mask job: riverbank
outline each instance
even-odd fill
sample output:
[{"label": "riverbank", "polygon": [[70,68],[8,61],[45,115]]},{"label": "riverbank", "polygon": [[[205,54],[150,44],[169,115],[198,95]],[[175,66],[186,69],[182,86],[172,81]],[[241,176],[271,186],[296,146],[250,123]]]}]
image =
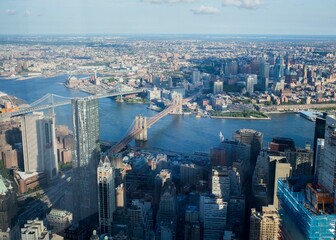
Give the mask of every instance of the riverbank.
[{"label": "riverbank", "polygon": [[31,80],[35,78],[46,78],[58,77],[63,75],[66,73],[56,73],[52,74],[44,73],[35,73],[37,74],[27,75],[29,76],[25,75],[5,76],[0,76],[0,81],[3,80],[15,80],[22,81]]},{"label": "riverbank", "polygon": [[231,119],[246,120],[271,120],[271,118],[269,117],[256,118],[254,117],[239,117],[223,116],[210,116],[210,118],[215,119]]}]

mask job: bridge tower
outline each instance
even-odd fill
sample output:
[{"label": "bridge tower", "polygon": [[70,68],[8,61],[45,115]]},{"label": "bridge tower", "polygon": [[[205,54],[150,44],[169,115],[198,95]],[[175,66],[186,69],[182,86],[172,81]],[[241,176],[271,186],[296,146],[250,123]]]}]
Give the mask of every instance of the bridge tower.
[{"label": "bridge tower", "polygon": [[174,105],[178,105],[178,107],[172,111],[172,114],[182,115],[182,102],[183,98],[181,94],[177,94],[173,95],[173,103]]},{"label": "bridge tower", "polygon": [[139,115],[141,116],[136,116],[135,123],[135,129],[142,129],[142,130],[139,135],[138,134],[135,138],[136,141],[147,141],[147,117],[143,116]]},{"label": "bridge tower", "polygon": [[[116,91],[117,93],[121,93],[122,91],[122,86],[121,82],[118,82],[116,87]],[[116,101],[119,102],[124,102],[122,94],[121,94],[117,96]]]},{"label": "bridge tower", "polygon": [[50,113],[54,116],[55,115],[54,102],[55,102],[54,99],[54,94],[51,94],[49,97],[50,108],[49,109]]}]

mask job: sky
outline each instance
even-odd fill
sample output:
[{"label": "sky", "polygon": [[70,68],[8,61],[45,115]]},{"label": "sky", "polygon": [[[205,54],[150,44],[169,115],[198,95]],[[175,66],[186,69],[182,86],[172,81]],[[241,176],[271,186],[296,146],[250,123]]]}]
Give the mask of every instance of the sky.
[{"label": "sky", "polygon": [[117,35],[122,34],[253,34],[267,35],[271,34],[302,35],[336,35],[336,0],[330,0],[0,0],[0,34],[4,35],[11,34],[97,34]]}]

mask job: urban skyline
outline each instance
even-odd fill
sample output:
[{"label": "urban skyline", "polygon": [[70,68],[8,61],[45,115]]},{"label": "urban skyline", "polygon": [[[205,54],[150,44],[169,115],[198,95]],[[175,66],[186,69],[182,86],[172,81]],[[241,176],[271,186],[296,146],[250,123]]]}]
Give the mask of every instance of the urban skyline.
[{"label": "urban skyline", "polygon": [[336,20],[333,16],[336,3],[326,0],[237,0],[2,0],[0,4],[0,22],[4,23],[0,31],[0,240],[113,240],[265,240],[336,239],[336,47]]}]

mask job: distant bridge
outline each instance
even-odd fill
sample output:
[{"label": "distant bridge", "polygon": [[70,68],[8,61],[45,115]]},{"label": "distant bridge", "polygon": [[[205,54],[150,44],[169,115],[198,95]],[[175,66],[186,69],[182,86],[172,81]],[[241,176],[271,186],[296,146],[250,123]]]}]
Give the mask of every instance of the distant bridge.
[{"label": "distant bridge", "polygon": [[[0,114],[0,120],[3,119],[7,119],[12,117],[26,114],[31,112],[44,110],[47,109],[51,109],[60,106],[71,104],[71,100],[76,98],[58,96],[60,95],[51,94],[49,93],[32,103],[26,107],[20,109],[12,112],[4,113]],[[145,91],[145,89],[136,89],[136,90],[116,92],[112,92],[108,93],[100,94],[93,95],[94,97],[99,98],[103,98],[120,96],[140,93]]]},{"label": "distant bridge", "polygon": [[198,96],[201,92],[201,91],[194,96],[184,99],[183,100],[181,95],[175,95],[171,104],[167,106],[167,108],[147,120],[147,118],[143,116],[137,116],[134,122],[132,123],[131,128],[132,130],[118,143],[113,146],[108,150],[108,155],[112,155],[119,152],[127,146],[133,139],[141,141],[147,141],[147,129],[149,128],[157,122],[162,118],[169,114],[182,114],[182,105],[188,102]]}]

